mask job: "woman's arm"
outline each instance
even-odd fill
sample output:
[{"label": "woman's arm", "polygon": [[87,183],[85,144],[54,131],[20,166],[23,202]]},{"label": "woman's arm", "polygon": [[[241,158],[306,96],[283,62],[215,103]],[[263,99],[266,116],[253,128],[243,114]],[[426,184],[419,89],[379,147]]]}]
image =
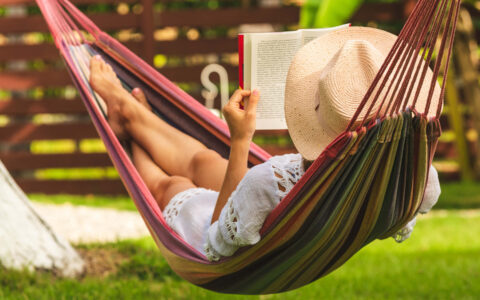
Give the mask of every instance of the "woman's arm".
[{"label": "woman's arm", "polygon": [[[227,202],[230,196],[244,176],[248,169],[247,165],[250,145],[255,129],[256,109],[260,94],[256,91],[236,90],[228,103],[222,110],[230,130],[231,138],[231,146],[229,160],[226,173],[212,217],[211,224],[218,220],[221,211]],[[241,102],[245,99],[245,109],[241,109]]]}]

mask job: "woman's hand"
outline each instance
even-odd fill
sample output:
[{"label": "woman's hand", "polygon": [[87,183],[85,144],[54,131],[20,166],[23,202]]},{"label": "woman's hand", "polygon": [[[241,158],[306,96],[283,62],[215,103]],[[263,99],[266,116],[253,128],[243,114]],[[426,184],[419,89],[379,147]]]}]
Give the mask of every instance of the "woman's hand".
[{"label": "woman's hand", "polygon": [[[251,140],[255,131],[256,115],[256,109],[259,98],[259,94],[257,90],[252,92],[240,89],[235,91],[227,105],[223,109],[223,113],[230,129],[231,139],[231,145],[229,159],[225,176],[216,204],[212,217],[211,223],[217,221],[223,208],[231,195],[248,170],[248,166],[249,149]],[[241,109],[242,100],[245,100],[245,109]]]},{"label": "woman's hand", "polygon": [[[223,114],[229,127],[232,141],[237,140],[251,141],[252,138],[255,131],[256,121],[256,110],[259,99],[259,93],[256,89],[252,92],[239,89],[235,91],[227,105],[223,109]],[[245,105],[244,109],[241,108],[242,100]]]}]

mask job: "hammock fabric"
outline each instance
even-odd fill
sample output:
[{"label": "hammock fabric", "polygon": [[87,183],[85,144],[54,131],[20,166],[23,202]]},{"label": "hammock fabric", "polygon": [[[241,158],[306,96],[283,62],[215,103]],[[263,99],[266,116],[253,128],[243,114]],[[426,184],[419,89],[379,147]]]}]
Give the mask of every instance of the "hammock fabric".
[{"label": "hammock fabric", "polygon": [[[347,129],[322,153],[292,190],[268,217],[261,231],[262,239],[258,244],[240,249],[234,256],[224,258],[218,262],[210,262],[200,253],[188,245],[168,227],[157,204],[106,121],[101,99],[93,92],[88,82],[89,75],[88,64],[90,57],[98,53],[112,66],[127,89],[140,86],[160,117],[226,157],[229,150],[229,133],[225,123],[135,55],[97,27],[67,0],[37,0],[72,77],[122,179],[162,253],[174,271],[187,280],[204,288],[225,293],[262,294],[281,292],[301,287],[335,270],[363,247],[375,239],[391,237],[416,214],[423,197],[427,175],[441,130],[438,119],[441,112],[446,78],[460,0],[420,0],[417,4]],[[429,110],[439,74],[443,74],[442,91],[436,117],[428,120],[426,114]],[[416,101],[411,105],[406,105],[412,94],[418,96],[421,86],[426,84],[431,88],[426,107],[416,107]],[[270,155],[252,143],[249,160],[252,165],[265,161]],[[379,100],[384,110],[378,111],[373,121],[361,120],[359,116],[366,115]],[[436,56],[433,69],[434,75],[432,82],[423,81],[434,52]],[[374,99],[370,106],[365,105],[370,98]],[[388,84],[387,77],[394,79]]]}]

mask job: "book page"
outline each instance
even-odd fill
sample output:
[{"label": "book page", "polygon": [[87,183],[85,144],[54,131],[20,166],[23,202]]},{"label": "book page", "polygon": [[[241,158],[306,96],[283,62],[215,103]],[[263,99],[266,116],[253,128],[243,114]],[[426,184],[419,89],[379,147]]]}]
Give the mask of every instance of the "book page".
[{"label": "book page", "polygon": [[335,27],[329,28],[309,29],[299,29],[302,33],[302,45],[304,45],[313,40],[329,32],[340,29],[345,28],[350,26],[350,24],[345,24]]},{"label": "book page", "polygon": [[257,110],[257,115],[256,128],[260,130],[287,129],[284,113],[284,97],[286,78],[291,61],[301,46],[302,42],[300,31],[293,31],[274,34],[259,34],[251,35],[251,84],[250,89],[257,89],[260,93],[260,100]]}]

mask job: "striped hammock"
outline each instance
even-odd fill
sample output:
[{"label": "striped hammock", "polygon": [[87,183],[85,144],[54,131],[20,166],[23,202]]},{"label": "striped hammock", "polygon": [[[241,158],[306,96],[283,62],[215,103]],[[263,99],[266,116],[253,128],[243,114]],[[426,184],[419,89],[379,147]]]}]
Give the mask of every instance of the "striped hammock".
[{"label": "striped hammock", "polygon": [[[160,117],[226,157],[229,150],[229,134],[226,124],[158,72],[96,26],[68,0],[37,0],[71,76],[106,147],[114,164],[159,248],[173,270],[191,283],[217,292],[247,294],[264,294],[281,292],[301,287],[335,270],[371,241],[390,237],[415,216],[423,198],[427,175],[441,130],[439,122],[456,23],[460,4],[460,0],[420,0],[412,13],[348,127],[340,136],[327,147],[296,185],[267,218],[261,231],[262,240],[255,245],[241,248],[232,256],[213,262],[187,244],[168,227],[156,202],[108,124],[101,99],[93,92],[89,84],[89,61],[92,56],[98,54],[113,67],[126,89],[141,88]],[[428,120],[425,113],[429,111],[438,77],[443,74],[441,94],[435,117]],[[425,108],[406,104],[411,95],[418,97],[422,85],[427,85],[431,91]],[[269,154],[252,144],[249,159],[251,166],[269,159]],[[359,116],[367,116],[379,100],[383,109],[373,121],[361,120]],[[430,81],[424,80],[429,65],[433,65],[434,78]],[[371,105],[365,105],[371,96],[374,100]],[[387,85],[387,76],[394,79]],[[422,82],[418,87],[413,83]]]}]

